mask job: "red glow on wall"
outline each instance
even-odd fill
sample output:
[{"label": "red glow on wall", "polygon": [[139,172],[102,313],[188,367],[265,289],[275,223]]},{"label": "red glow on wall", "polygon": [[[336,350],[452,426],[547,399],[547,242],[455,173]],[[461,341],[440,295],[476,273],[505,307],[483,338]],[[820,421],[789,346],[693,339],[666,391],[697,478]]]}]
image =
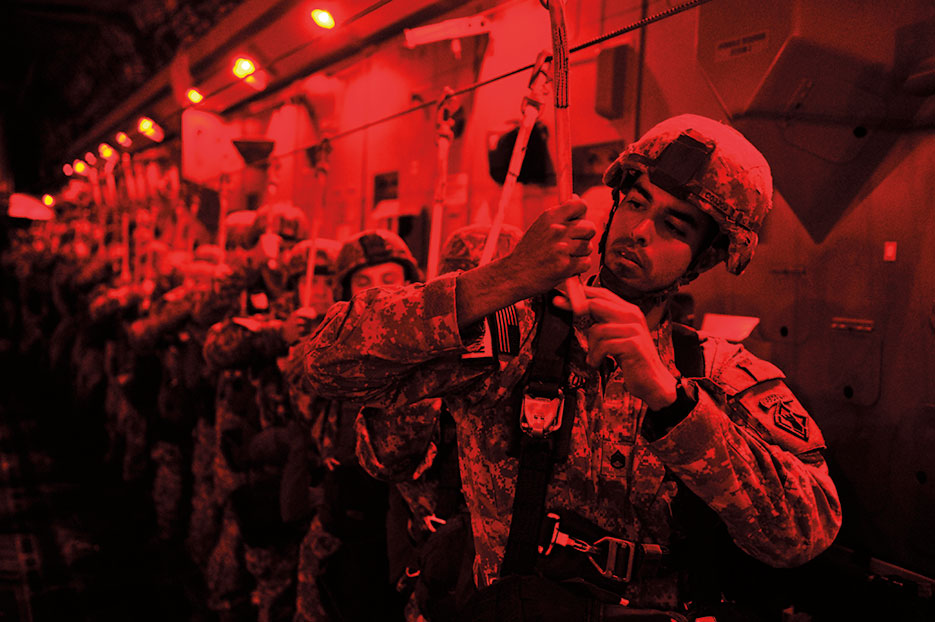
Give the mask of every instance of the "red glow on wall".
[{"label": "red glow on wall", "polygon": [[257,91],[261,91],[265,89],[269,83],[269,75],[265,70],[260,70],[244,78],[244,82]]}]

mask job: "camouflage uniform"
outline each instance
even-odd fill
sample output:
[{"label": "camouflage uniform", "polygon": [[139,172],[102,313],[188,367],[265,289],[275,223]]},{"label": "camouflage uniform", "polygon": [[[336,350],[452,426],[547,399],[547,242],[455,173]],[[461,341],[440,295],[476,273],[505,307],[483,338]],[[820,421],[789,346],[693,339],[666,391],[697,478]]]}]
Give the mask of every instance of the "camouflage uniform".
[{"label": "camouflage uniform", "polygon": [[[697,401],[689,413],[670,428],[657,429],[645,403],[629,393],[618,369],[594,369],[586,363],[587,336],[577,324],[572,334],[566,386],[574,388],[577,397],[567,459],[555,464],[546,496],[549,509],[572,511],[619,538],[674,549],[690,540],[682,503],[697,496],[719,517],[736,545],[753,557],[773,566],[793,566],[813,558],[831,543],[840,525],[840,504],[820,450],[825,446],[819,429],[782,380],[782,372],[739,346],[699,334],[704,372],[682,381],[697,392]],[[457,274],[398,290],[373,290],[333,307],[303,351],[307,381],[323,396],[348,396],[394,412],[425,398],[443,396],[457,424],[462,477],[472,523],[476,553],[474,568],[477,585],[483,588],[498,579],[509,532],[518,465],[512,446],[518,416],[516,393],[533,357],[533,341],[544,304],[536,298],[514,304],[519,327],[519,353],[485,363],[462,360],[461,355],[479,350],[485,326],[458,327],[455,300]],[[727,258],[729,270],[739,272],[752,255],[756,226],[745,209],[769,200],[771,187],[762,192],[763,169],[738,167],[722,161],[724,143],[712,140],[714,169],[693,191],[715,203],[724,216],[712,215],[730,239],[719,259]],[[676,564],[674,568],[624,584],[618,595],[634,606],[677,611],[691,595],[680,581],[692,570]],[[659,131],[624,153],[640,156],[622,160],[651,169],[663,148],[683,132],[686,120],[704,140],[708,126],[691,118],[666,127],[668,140],[659,140]],[[664,319],[651,333],[661,360],[677,378],[671,323]],[[607,179],[616,190],[621,180]],[[694,267],[699,272],[716,263]],[[761,221],[766,209],[755,214]]]},{"label": "camouflage uniform", "polygon": [[[454,615],[454,601],[464,602],[471,582],[469,572],[459,577],[461,561],[457,548],[470,540],[469,518],[460,489],[454,424],[439,398],[415,403],[404,412],[387,413],[375,408],[362,408],[356,420],[356,452],[361,465],[371,476],[395,484],[391,494],[388,527],[390,534],[390,573],[398,582],[398,589],[409,588],[413,591],[405,611],[407,620],[414,621],[420,618],[448,619]],[[456,230],[447,241],[441,253],[440,275],[478,266],[490,233],[490,226],[472,225]],[[500,232],[492,259],[496,259],[509,253],[522,236],[522,230],[505,224]],[[394,511],[394,493],[405,503],[406,515],[399,517]],[[438,563],[436,550],[444,548],[444,561]],[[464,554],[473,555],[470,545]]]},{"label": "camouflage uniform", "polygon": [[[204,354],[209,363],[216,368],[243,372],[242,380],[251,384],[257,407],[241,414],[229,409],[218,409],[218,436],[225,451],[219,456],[222,460],[222,475],[231,476],[224,521],[235,520],[243,546],[244,566],[256,584],[251,599],[261,621],[291,619],[294,601],[289,592],[295,581],[299,531],[294,524],[283,521],[280,509],[280,492],[283,467],[290,453],[292,436],[287,428],[292,415],[276,359],[287,352],[288,345],[282,337],[282,321],[296,307],[297,291],[295,280],[305,268],[305,256],[291,252],[297,240],[307,234],[304,216],[296,207],[279,205],[259,211],[254,228],[263,244],[273,235],[279,255],[260,263],[247,283],[247,301],[254,314],[225,320],[212,327],[205,342]],[[233,528],[225,526],[225,533],[233,534]]]},{"label": "camouflage uniform", "polygon": [[126,328],[139,314],[146,295],[139,285],[123,285],[105,291],[93,300],[90,307],[90,315],[96,326],[110,326],[110,334],[105,347],[105,368],[108,379],[105,402],[109,442],[108,457],[110,462],[119,463],[124,482],[142,482],[150,466],[148,458],[147,421],[155,419],[154,409],[160,376],[160,364],[153,353],[137,353],[130,346]]},{"label": "camouflage uniform", "polygon": [[[203,351],[206,362],[217,379],[214,414],[209,428],[206,422],[196,427],[193,455],[193,511],[189,527],[188,546],[196,563],[203,564],[208,594],[208,608],[227,616],[253,615],[247,595],[250,589],[250,578],[245,567],[242,535],[230,505],[230,496],[242,483],[243,476],[230,462],[237,457],[231,453],[241,445],[236,439],[242,418],[256,418],[256,394],[245,369],[226,367],[213,360],[213,333],[219,327],[217,323],[242,311],[248,286],[256,279],[256,259],[244,249],[244,245],[256,245],[255,212],[242,211],[229,214],[226,221],[227,237],[227,263],[213,266],[211,270],[211,288],[197,298],[194,311],[196,323],[212,327],[206,334]],[[222,250],[214,246],[210,255],[219,260]]]},{"label": "camouflage uniform", "polygon": [[[309,452],[318,464],[313,466],[327,465],[321,487],[322,501],[300,546],[297,620],[314,621],[327,620],[320,585],[328,585],[326,600],[339,616],[364,616],[377,611],[386,616],[395,615],[388,610],[393,597],[386,567],[385,551],[387,487],[369,476],[359,465],[355,449],[355,422],[360,404],[342,399],[322,400],[302,383],[293,359],[300,351],[298,345],[292,352],[287,373],[294,402],[298,403],[312,442]],[[358,233],[342,245],[335,263],[334,299],[344,300],[350,297],[350,279],[359,268],[391,262],[400,263],[407,281],[418,280],[420,275],[414,259],[403,241],[394,233],[383,230],[369,230]],[[368,601],[361,601],[354,593],[355,589],[369,593]]]},{"label": "camouflage uniform", "polygon": [[193,451],[192,432],[197,420],[203,418],[203,411],[214,407],[202,357],[202,341],[190,321],[195,287],[194,282],[188,282],[169,291],[152,305],[148,316],[134,322],[130,328],[130,337],[138,351],[158,353],[162,363],[162,374],[157,399],[158,419],[151,423],[153,444],[151,455],[154,467],[152,496],[156,511],[157,535],[165,541],[180,541],[189,515],[188,506],[192,484],[190,465]]}]

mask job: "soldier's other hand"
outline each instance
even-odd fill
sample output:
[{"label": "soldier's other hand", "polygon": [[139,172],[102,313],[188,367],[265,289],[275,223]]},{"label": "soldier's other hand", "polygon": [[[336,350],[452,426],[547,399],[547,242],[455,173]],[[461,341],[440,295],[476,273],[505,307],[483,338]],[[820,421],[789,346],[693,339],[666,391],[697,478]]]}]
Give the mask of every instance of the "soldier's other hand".
[{"label": "soldier's other hand", "polygon": [[318,317],[318,313],[314,308],[308,307],[302,307],[292,312],[282,325],[282,335],[285,341],[289,343],[294,343],[303,337],[311,333]]},{"label": "soldier's other hand", "polygon": [[[587,331],[588,345],[587,363],[597,369],[608,356],[619,366],[627,389],[630,393],[646,402],[651,409],[658,410],[672,404],[676,398],[676,379],[659,357],[656,345],[647,325],[645,317],[640,308],[624,300],[605,288],[586,286],[587,310],[594,322]],[[554,303],[561,308],[570,310],[570,302],[563,296],[557,296]]]},{"label": "soldier's other hand", "polygon": [[522,280],[529,290],[539,293],[548,291],[567,278],[587,271],[591,267],[592,240],[597,233],[594,223],[586,219],[587,204],[576,196],[569,200],[543,212],[527,230],[515,248],[503,261],[509,265],[512,273]]}]

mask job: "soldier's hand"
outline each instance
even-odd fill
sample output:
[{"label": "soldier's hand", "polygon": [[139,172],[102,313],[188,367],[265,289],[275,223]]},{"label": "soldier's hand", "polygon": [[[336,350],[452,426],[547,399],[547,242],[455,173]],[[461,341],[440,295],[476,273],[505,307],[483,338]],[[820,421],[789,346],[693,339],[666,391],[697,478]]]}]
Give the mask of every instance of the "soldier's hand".
[{"label": "soldier's hand", "polygon": [[595,224],[586,218],[587,204],[575,196],[564,203],[543,212],[527,230],[515,248],[503,261],[508,263],[512,273],[523,279],[529,290],[536,292],[547,292],[567,278],[587,271],[591,265],[592,240],[596,234]]},{"label": "soldier's hand", "polygon": [[302,307],[292,312],[288,318],[282,323],[282,335],[285,341],[289,343],[294,343],[306,335],[310,334],[318,317],[318,313],[314,308],[308,307]]},{"label": "soldier's hand", "polygon": [[[676,398],[676,379],[660,358],[653,338],[648,328],[644,314],[638,307],[622,299],[607,289],[598,287],[584,287],[588,301],[587,308],[594,323],[588,330],[588,364],[596,368],[600,366],[606,357],[611,357],[619,367],[628,391],[645,402],[652,410],[658,410],[672,404]],[[555,300],[556,305],[570,311],[570,304],[564,296],[558,296]]]}]

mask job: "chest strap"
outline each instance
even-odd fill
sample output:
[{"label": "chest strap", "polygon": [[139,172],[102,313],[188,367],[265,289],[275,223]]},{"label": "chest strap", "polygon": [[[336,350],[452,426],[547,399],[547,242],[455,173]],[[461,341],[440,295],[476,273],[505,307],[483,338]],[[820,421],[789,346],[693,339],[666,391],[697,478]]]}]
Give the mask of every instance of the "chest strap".
[{"label": "chest strap", "polygon": [[519,574],[532,574],[537,558],[541,524],[545,514],[545,497],[555,462],[567,454],[575,410],[576,393],[566,387],[568,353],[571,341],[572,314],[554,307],[550,302],[554,296],[548,295],[540,318],[533,357],[523,387],[519,426],[519,463],[509,536],[500,575]]}]

